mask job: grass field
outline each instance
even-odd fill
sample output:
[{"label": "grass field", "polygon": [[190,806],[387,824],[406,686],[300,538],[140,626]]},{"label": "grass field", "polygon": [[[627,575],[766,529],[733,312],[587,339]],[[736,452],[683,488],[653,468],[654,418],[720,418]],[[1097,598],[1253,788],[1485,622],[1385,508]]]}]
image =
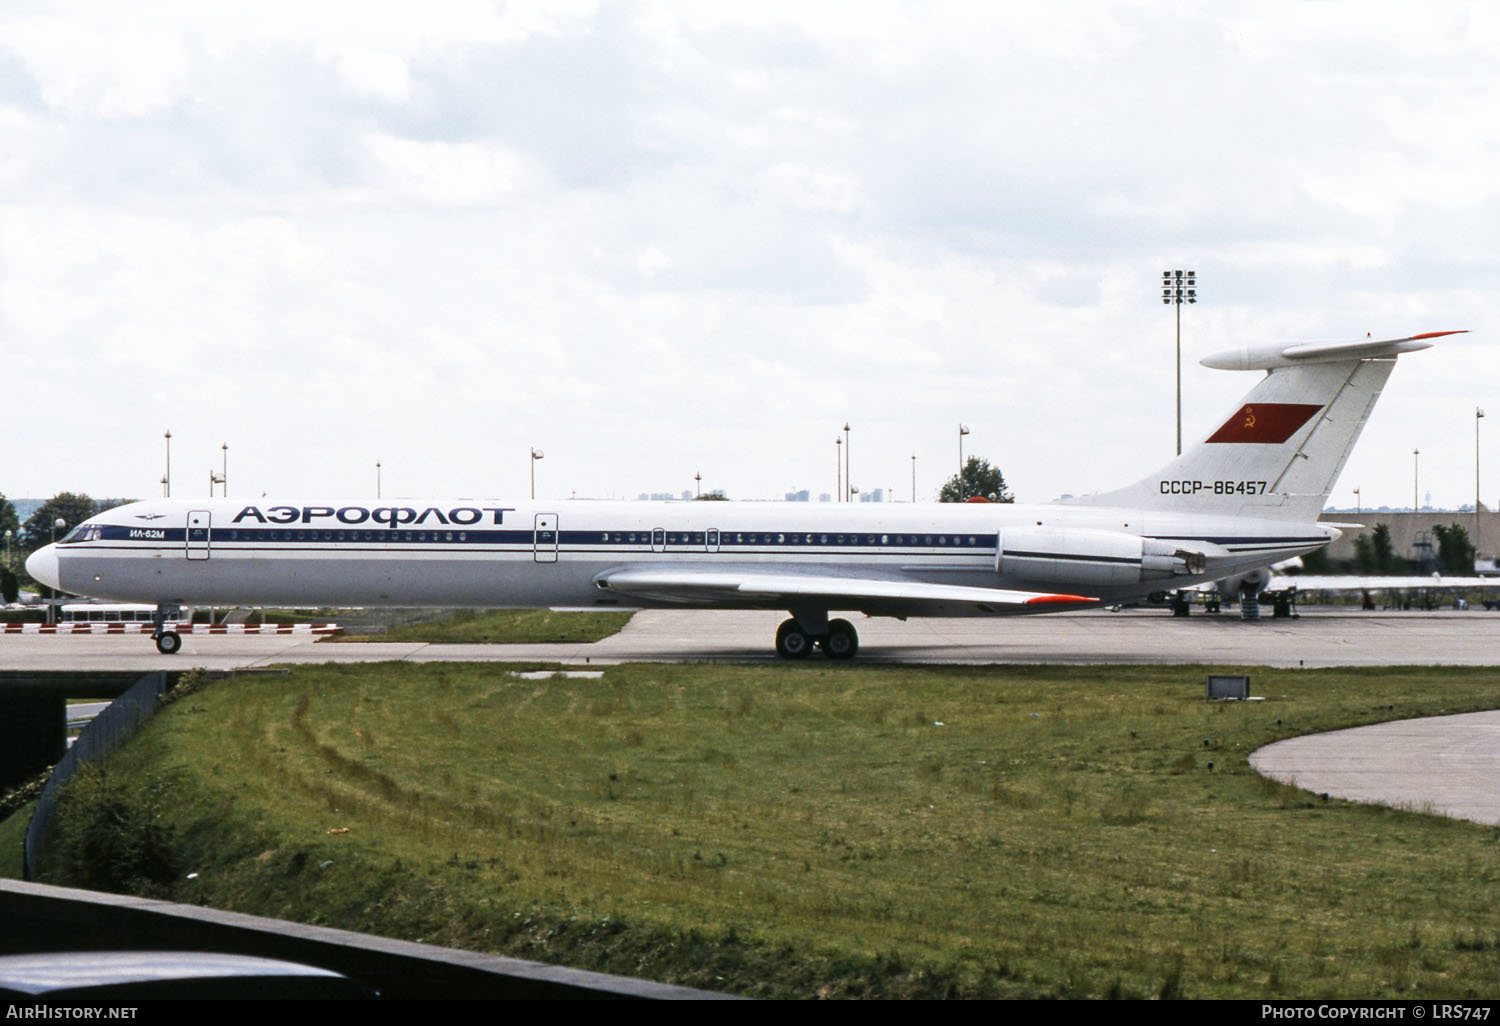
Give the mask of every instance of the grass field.
[{"label": "grass field", "polygon": [[1496,997],[1500,978],[1500,830],[1437,817],[1329,801],[1259,778],[1246,763],[1251,750],[1278,738],[1347,725],[1500,706],[1500,674],[1493,670],[1251,671],[1259,704],[1205,704],[1202,668],[938,668],[808,665],[610,668],[603,679],[520,679],[491,664],[296,668],[289,676],[229,679],[174,703],[104,772],[84,779],[48,869],[54,881],[139,891],[195,903],[762,996]]},{"label": "grass field", "polygon": [[545,609],[523,610],[461,610],[444,619],[392,627],[379,634],[355,634],[333,635],[322,640],[326,642],[406,642],[495,644],[592,643],[616,633],[631,619],[632,612],[560,611]]}]

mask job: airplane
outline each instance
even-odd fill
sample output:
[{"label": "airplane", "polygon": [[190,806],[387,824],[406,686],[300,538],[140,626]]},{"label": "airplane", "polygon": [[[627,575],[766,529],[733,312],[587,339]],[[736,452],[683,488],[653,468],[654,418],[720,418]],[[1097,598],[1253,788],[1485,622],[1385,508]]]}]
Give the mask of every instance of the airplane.
[{"label": "airplane", "polygon": [[95,516],[26,561],[31,577],[56,589],[97,598],[156,604],[153,638],[164,655],[181,648],[174,622],[183,605],[405,606],[783,609],[791,614],[776,631],[775,652],[785,659],[802,659],[818,648],[831,659],[851,659],[859,649],[857,630],[830,610],[900,618],[1025,615],[1129,602],[1246,572],[1323,547],[1340,533],[1316,520],[1399,355],[1427,348],[1446,331],[1400,338],[1243,347],[1205,358],[1206,367],[1266,372],[1231,415],[1210,434],[1157,472],[1118,490],[1050,504],[621,503],[585,500],[151,500],[120,506]]},{"label": "airplane", "polygon": [[[1276,601],[1279,610],[1283,604],[1294,605],[1300,596],[1308,594],[1361,594],[1364,608],[1375,609],[1372,593],[1384,593],[1389,601],[1408,602],[1415,592],[1427,608],[1434,608],[1434,595],[1446,594],[1457,599],[1459,593],[1494,590],[1500,583],[1495,577],[1467,576],[1447,576],[1434,572],[1427,576],[1405,575],[1364,576],[1356,575],[1273,575],[1263,588],[1261,595]],[[1495,609],[1496,600],[1485,600],[1486,609]]]}]

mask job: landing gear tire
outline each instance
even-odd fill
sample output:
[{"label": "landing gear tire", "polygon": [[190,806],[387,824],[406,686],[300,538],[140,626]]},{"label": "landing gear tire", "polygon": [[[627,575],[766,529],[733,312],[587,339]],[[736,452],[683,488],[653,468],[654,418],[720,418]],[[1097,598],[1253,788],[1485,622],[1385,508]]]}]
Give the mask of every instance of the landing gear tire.
[{"label": "landing gear tire", "polygon": [[784,659],[804,659],[808,657],[813,647],[813,640],[792,618],[783,622],[778,629],[775,642],[776,653]]},{"label": "landing gear tire", "polygon": [[176,654],[180,650],[182,643],[181,636],[174,631],[167,631],[155,636],[155,644],[161,654],[168,655]]},{"label": "landing gear tire", "polygon": [[829,622],[829,635],[820,641],[820,645],[825,655],[831,659],[845,660],[853,658],[858,650],[858,635],[852,624],[842,619],[836,619]]}]

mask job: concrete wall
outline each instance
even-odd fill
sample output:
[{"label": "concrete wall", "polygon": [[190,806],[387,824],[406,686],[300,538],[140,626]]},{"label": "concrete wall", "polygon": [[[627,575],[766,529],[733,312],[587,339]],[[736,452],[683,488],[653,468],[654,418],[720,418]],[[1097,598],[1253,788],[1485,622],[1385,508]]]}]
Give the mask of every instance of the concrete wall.
[{"label": "concrete wall", "polygon": [[[1345,529],[1342,537],[1327,548],[1328,557],[1335,562],[1355,560],[1354,538],[1373,530],[1377,524],[1385,523],[1390,530],[1394,554],[1399,558],[1415,562],[1421,561],[1427,564],[1426,573],[1437,569],[1437,543],[1432,531],[1434,525],[1449,526],[1456,523],[1463,527],[1480,556],[1493,555],[1500,546],[1500,513],[1485,511],[1478,514],[1451,511],[1405,512],[1324,513],[1319,520],[1326,523],[1358,523],[1364,525],[1362,530]],[[1459,575],[1469,575],[1471,568],[1450,568],[1450,572]]]},{"label": "concrete wall", "polygon": [[102,950],[196,950],[260,956],[327,968],[367,984],[391,999],[622,998],[647,999],[723,999],[725,995],[516,959],[474,953],[167,902],[0,879],[0,953]]}]

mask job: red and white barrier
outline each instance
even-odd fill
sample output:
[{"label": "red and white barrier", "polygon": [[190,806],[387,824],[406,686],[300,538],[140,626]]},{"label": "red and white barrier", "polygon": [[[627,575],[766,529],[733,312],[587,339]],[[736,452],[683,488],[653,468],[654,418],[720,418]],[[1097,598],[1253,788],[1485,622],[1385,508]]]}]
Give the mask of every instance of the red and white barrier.
[{"label": "red and white barrier", "polygon": [[[235,624],[178,624],[168,623],[166,629],[181,634],[282,635],[333,634],[343,630],[338,624],[265,624],[257,625]],[[55,634],[152,634],[154,625],[144,622],[79,622],[54,624],[32,623],[0,623],[0,634],[17,634],[30,635]]]}]

